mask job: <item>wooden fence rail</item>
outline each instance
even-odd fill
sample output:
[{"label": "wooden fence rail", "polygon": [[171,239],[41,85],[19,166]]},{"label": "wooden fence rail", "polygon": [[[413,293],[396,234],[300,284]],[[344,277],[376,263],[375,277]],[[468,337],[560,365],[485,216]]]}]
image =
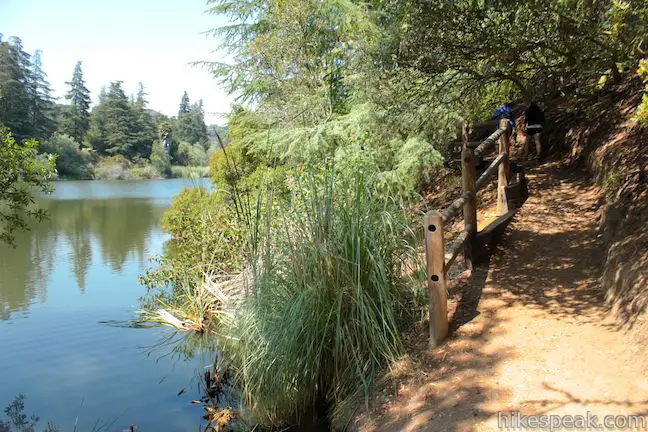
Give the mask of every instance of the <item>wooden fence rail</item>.
[{"label": "wooden fence rail", "polygon": [[[510,170],[510,126],[507,119],[502,119],[498,129],[481,143],[472,143],[468,141],[468,127],[464,126],[462,155],[461,157],[463,194],[449,206],[444,209],[428,212],[424,218],[426,254],[426,267],[428,279],[430,325],[430,348],[436,347],[447,335],[449,328],[447,304],[447,271],[462,251],[467,267],[472,270],[474,248],[483,246],[476,240],[480,234],[477,229],[477,194],[497,172],[498,177],[497,198],[497,210],[499,217],[492,225],[502,223],[513,215],[517,201],[509,200],[511,175]],[[446,250],[445,242],[445,225],[458,215],[463,210],[464,229],[450,244]],[[476,166],[478,162],[499,141],[498,154],[482,174],[477,178]],[[482,231],[492,231],[490,225]]]}]

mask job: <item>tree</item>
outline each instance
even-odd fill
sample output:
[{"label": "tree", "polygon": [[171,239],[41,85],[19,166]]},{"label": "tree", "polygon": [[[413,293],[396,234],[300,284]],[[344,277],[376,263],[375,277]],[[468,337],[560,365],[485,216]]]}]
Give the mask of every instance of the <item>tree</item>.
[{"label": "tree", "polygon": [[91,115],[91,127],[87,135],[87,142],[101,155],[121,155],[132,160],[134,158],[149,158],[151,153],[151,142],[156,139],[156,128],[150,113],[146,108],[146,94],[144,86],[140,83],[137,96],[131,100],[124,93],[121,81],[111,82],[107,91],[103,90],[99,97],[99,103],[94,109]]},{"label": "tree", "polygon": [[82,62],[78,61],[75,67],[71,81],[66,82],[69,88],[65,98],[71,102],[64,116],[64,122],[62,126],[62,132],[72,137],[82,146],[90,125],[90,104],[91,102],[90,93],[86,86],[83,76],[82,67]]},{"label": "tree", "polygon": [[110,84],[105,103],[106,105],[106,153],[113,155],[120,154],[126,156],[132,156],[134,152],[133,146],[134,142],[133,131],[133,125],[135,121],[134,113],[130,103],[122,88],[122,81],[115,81]]},{"label": "tree", "polygon": [[91,116],[91,129],[88,135],[88,141],[99,154],[106,155],[122,155],[130,158],[136,154],[136,148],[135,125],[137,121],[133,107],[123,90],[121,81],[111,82],[105,95],[100,96],[100,102],[94,110]]},{"label": "tree", "polygon": [[46,139],[53,133],[56,128],[55,113],[55,107],[46,73],[42,69],[41,51],[37,50],[31,58],[30,72],[28,76],[28,84],[27,88],[29,96],[29,107],[30,115],[29,119],[30,123],[31,136],[40,139]]},{"label": "tree", "polygon": [[14,131],[16,139],[21,140],[31,135],[29,108],[30,103],[28,90],[29,70],[29,55],[22,48],[22,41],[18,38],[13,37],[3,42],[0,36],[0,123]]},{"label": "tree", "polygon": [[47,215],[44,210],[34,208],[34,201],[33,190],[49,191],[48,180],[55,172],[54,167],[55,157],[39,158],[37,154],[38,142],[33,139],[27,140],[21,145],[15,142],[14,137],[7,128],[0,128],[0,240],[10,244],[14,243],[14,235],[17,230],[28,230],[28,219],[34,218],[40,221]]},{"label": "tree", "polygon": [[197,144],[203,146],[206,150],[209,145],[209,141],[207,132],[207,128],[204,119],[204,109],[202,99],[196,103],[189,105],[189,98],[185,91],[181,101],[177,123],[177,137],[182,141],[192,144]]},{"label": "tree", "polygon": [[189,113],[190,109],[190,102],[188,94],[185,90],[184,92],[181,101],[178,113],[178,118],[179,118],[188,113]]},{"label": "tree", "polygon": [[151,154],[151,144],[156,138],[155,124],[150,114],[146,108],[147,102],[145,98],[146,96],[145,88],[143,84],[139,82],[137,96],[134,103],[134,112],[136,122],[133,129],[134,141],[134,152],[137,156],[148,159]]}]

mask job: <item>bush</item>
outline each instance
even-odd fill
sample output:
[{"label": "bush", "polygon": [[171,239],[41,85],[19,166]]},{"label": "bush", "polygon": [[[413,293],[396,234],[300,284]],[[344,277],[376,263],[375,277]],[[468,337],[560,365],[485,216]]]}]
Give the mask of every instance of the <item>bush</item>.
[{"label": "bush", "polygon": [[100,160],[95,167],[95,179],[114,180],[132,179],[131,167],[132,165],[124,156],[118,155],[114,156],[106,157]]},{"label": "bush", "polygon": [[37,152],[39,145],[37,141],[32,139],[25,141],[21,144],[16,143],[14,137],[7,128],[0,127],[0,243],[7,243],[14,246],[15,231],[29,230],[28,220],[32,218],[41,221],[46,215],[46,210],[35,208],[33,192],[37,190],[44,192],[52,191],[48,183],[55,171],[55,156],[45,155],[38,157]]},{"label": "bush", "polygon": [[201,145],[197,144],[193,145],[186,142],[181,142],[178,147],[177,154],[177,160],[180,165],[189,166],[207,166],[209,161],[208,162],[207,154],[205,150]]},{"label": "bush", "polygon": [[56,169],[59,177],[74,179],[91,179],[93,176],[91,161],[92,157],[88,151],[80,150],[80,146],[71,136],[56,133],[48,140],[40,143],[40,152],[47,153],[56,154]]},{"label": "bush", "polygon": [[243,145],[231,143],[226,149],[218,149],[212,156],[209,162],[209,173],[213,183],[217,185],[219,189],[234,192],[239,182],[249,176],[258,168],[260,164],[258,160],[245,151]]},{"label": "bush", "polygon": [[639,67],[637,73],[643,80],[646,84],[643,95],[641,104],[639,106],[635,115],[635,120],[639,122],[641,126],[646,127],[648,126],[648,59],[642,59],[639,63]]},{"label": "bush", "polygon": [[209,192],[203,187],[183,189],[174,199],[170,207],[163,216],[161,225],[172,236],[172,240],[167,244],[164,256],[158,260],[158,267],[148,271],[140,280],[148,287],[153,299],[162,296],[169,302],[174,303],[173,295],[167,296],[166,288],[171,287],[186,290],[188,284],[199,284],[205,273],[214,274],[230,274],[241,269],[243,260],[242,249],[242,239],[240,231],[237,227],[232,209],[225,202],[223,193]]},{"label": "bush", "polygon": [[161,178],[159,174],[152,165],[146,162],[144,162],[139,164],[131,169],[131,177],[139,179],[156,179]]},{"label": "bush", "polygon": [[205,166],[171,166],[171,177],[176,178],[186,178],[195,179],[204,178],[209,176],[209,168]]}]

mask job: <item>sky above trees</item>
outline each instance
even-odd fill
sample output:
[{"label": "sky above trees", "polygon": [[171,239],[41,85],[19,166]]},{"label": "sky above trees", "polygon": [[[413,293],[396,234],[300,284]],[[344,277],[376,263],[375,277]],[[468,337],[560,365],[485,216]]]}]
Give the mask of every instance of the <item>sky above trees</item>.
[{"label": "sky above trees", "polygon": [[179,2],[151,0],[116,0],[109,2],[90,2],[83,0],[66,0],[54,2],[47,0],[1,0],[0,5],[0,31],[5,37],[16,36],[21,37],[26,51],[42,50],[42,63],[58,103],[67,103],[64,98],[67,88],[65,82],[70,80],[77,61],[82,60],[84,76],[94,104],[102,87],[115,80],[122,80],[126,94],[136,94],[138,82],[145,83],[149,107],[170,116],[177,115],[178,101],[184,91],[203,99],[207,123],[220,123],[224,121],[219,114],[228,112],[231,100],[206,70],[188,64],[194,61],[222,59],[223,54],[211,52],[218,46],[217,38],[204,36],[201,32],[224,24],[223,18],[204,14],[206,7],[204,0],[186,0]]}]

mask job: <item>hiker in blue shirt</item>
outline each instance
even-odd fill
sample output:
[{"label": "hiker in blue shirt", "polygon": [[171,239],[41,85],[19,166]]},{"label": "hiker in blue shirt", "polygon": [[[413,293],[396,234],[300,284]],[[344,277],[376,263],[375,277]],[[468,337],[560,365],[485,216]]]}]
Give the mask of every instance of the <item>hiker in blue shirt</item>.
[{"label": "hiker in blue shirt", "polygon": [[500,119],[505,118],[509,120],[509,124],[511,133],[512,133],[516,125],[515,120],[515,116],[513,110],[508,103],[502,105],[495,110],[495,118]]}]

